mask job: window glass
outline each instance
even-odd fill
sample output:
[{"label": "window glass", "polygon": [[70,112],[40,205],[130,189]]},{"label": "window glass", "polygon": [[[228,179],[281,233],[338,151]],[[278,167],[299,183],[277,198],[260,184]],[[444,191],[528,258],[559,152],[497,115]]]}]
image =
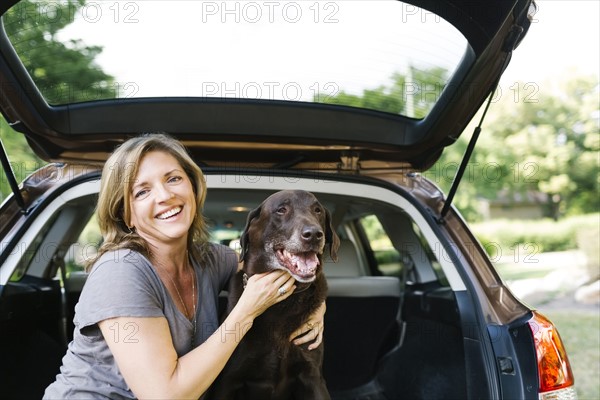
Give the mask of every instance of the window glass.
[{"label": "window glass", "polygon": [[[378,215],[370,215],[359,218],[360,225],[368,241],[373,256],[371,262],[376,264],[377,273],[387,276],[397,276],[415,282],[430,281],[434,277],[441,284],[445,286],[449,285],[436,255],[435,251],[428,242],[415,222],[408,220],[405,214],[384,213],[381,218],[386,218],[383,222]],[[399,229],[394,235],[390,230]],[[393,243],[392,237],[397,239],[397,243]],[[399,218],[395,223],[394,218]]]},{"label": "window glass", "polygon": [[47,222],[39,233],[24,252],[10,278],[10,281],[15,282],[20,281],[27,272],[32,262],[35,261],[35,257],[40,257],[40,247],[48,233],[51,227],[54,222],[54,218]]},{"label": "window glass", "polygon": [[66,254],[64,261],[66,268],[67,278],[71,273],[82,272],[85,270],[86,261],[96,256],[99,248],[102,243],[102,238],[98,224],[96,214],[94,213],[82,231],[76,242],[71,245]]},{"label": "window glass", "polygon": [[240,246],[239,239],[241,235],[241,231],[236,229],[220,228],[210,229],[210,238],[211,242],[222,244],[228,246],[234,250],[239,253],[240,251]]},{"label": "window glass", "polygon": [[377,265],[378,272],[387,276],[400,276],[402,271],[403,266],[399,252],[394,248],[390,239],[386,233],[377,216],[373,215],[369,215],[360,219],[359,222],[369,242],[369,245]]},{"label": "window glass", "polygon": [[189,97],[234,98],[329,103],[370,109],[417,118],[426,117],[459,64],[467,47],[467,41],[461,33],[433,12],[394,0],[318,1],[195,1],[179,0],[129,1],[30,0],[18,2],[4,17],[5,29],[19,57],[43,95],[50,104],[59,104],[117,98],[164,97]]},{"label": "window glass", "polygon": [[434,272],[437,277],[438,281],[444,286],[450,286],[436,255],[436,254],[429,244],[425,239],[418,226],[413,222],[413,229],[419,240],[424,251],[426,256],[431,264]]},{"label": "window glass", "polygon": [[[65,256],[64,263],[66,267],[67,278],[72,273],[78,273],[85,271],[86,260],[90,259],[96,256],[99,248],[102,243],[102,238],[98,224],[97,215],[94,213],[80,235],[77,241],[70,246]],[[233,229],[220,228],[210,230],[210,240],[215,243],[223,244],[228,246],[239,252],[239,239],[241,231]],[[60,271],[57,271],[57,277],[60,277]],[[25,258],[22,263],[25,263]]]}]

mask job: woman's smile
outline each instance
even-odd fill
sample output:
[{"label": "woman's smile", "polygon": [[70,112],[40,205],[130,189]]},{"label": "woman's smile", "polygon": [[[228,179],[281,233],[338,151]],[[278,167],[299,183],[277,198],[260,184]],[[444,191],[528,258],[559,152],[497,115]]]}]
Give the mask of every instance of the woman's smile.
[{"label": "woman's smile", "polygon": [[174,216],[178,215],[182,210],[182,207],[179,207],[179,206],[159,214],[156,218],[158,219],[165,220],[169,219]]},{"label": "woman's smile", "polygon": [[189,229],[194,219],[196,211],[195,195],[191,181],[177,160],[170,154],[159,151],[153,151],[146,154],[141,160],[132,190],[131,213],[131,225],[135,227],[137,233],[150,243],[162,243],[176,241],[186,241]]}]

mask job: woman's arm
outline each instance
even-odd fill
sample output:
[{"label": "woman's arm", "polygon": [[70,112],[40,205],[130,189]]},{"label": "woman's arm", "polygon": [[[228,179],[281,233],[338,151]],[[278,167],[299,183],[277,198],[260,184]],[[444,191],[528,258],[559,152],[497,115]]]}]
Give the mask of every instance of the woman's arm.
[{"label": "woman's arm", "polygon": [[[154,318],[137,318],[121,317],[104,320],[98,323],[103,335],[127,384],[137,398],[198,398],[207,390],[223,368],[245,333],[250,329],[255,318],[272,305],[289,297],[295,291],[294,281],[289,274],[279,271],[271,273],[255,275],[249,279],[248,285],[238,303],[217,331],[202,344],[182,357],[178,358],[172,343],[172,338],[167,321],[164,317]],[[278,290],[283,285],[287,290],[285,295],[279,295]]]}]

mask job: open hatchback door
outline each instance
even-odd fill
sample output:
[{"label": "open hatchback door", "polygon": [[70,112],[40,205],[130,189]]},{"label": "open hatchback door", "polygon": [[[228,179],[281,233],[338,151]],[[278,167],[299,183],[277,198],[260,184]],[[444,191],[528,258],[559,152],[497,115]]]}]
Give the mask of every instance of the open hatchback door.
[{"label": "open hatchback door", "polygon": [[[31,146],[42,159],[100,161],[126,137],[149,131],[166,131],[180,138],[205,166],[239,162],[249,166],[336,170],[340,168],[363,169],[425,169],[437,160],[444,147],[453,143],[492,90],[529,25],[534,6],[530,0],[474,1],[401,1],[296,2],[214,2],[206,1],[88,2],[6,1],[0,8],[4,15],[0,44],[0,77],[2,84],[1,111],[12,128],[25,134]],[[64,57],[77,49],[98,55],[86,65],[50,57],[52,49],[53,45]]]}]

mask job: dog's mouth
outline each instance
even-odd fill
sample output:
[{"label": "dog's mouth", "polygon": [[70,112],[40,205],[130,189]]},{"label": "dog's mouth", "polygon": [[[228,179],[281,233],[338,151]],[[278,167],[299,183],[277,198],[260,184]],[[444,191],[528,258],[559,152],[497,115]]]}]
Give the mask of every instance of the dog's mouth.
[{"label": "dog's mouth", "polygon": [[275,252],[279,261],[290,273],[298,282],[310,282],[315,279],[317,270],[319,263],[318,254],[315,252],[306,252],[292,253],[284,249],[280,249]]}]

